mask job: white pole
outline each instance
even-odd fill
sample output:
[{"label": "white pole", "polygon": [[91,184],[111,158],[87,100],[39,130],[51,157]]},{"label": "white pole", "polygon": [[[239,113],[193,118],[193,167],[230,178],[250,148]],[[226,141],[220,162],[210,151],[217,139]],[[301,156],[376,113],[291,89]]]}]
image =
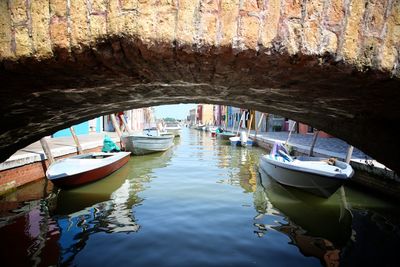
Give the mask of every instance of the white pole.
[{"label": "white pole", "polygon": [[348,150],[346,156],[345,162],[349,164],[351,160],[354,147],[351,145],[349,145]]},{"label": "white pole", "polygon": [[71,125],[70,130],[71,134],[75,143],[77,147],[77,154],[82,154],[83,152],[82,148],[79,142],[79,140],[75,132],[73,127]]},{"label": "white pole", "polygon": [[261,114],[261,115],[258,123],[255,130],[255,135],[254,139],[256,139],[258,132],[259,129],[261,125],[264,115],[264,113]]},{"label": "white pole", "polygon": [[296,124],[296,120],[292,125],[292,126],[289,133],[288,137],[285,143],[285,145],[287,145],[291,137],[292,132]]},{"label": "white pole", "polygon": [[240,120],[238,124],[237,134],[235,135],[239,135],[240,127],[241,122],[245,120],[244,119],[245,112],[244,110],[241,116]]}]

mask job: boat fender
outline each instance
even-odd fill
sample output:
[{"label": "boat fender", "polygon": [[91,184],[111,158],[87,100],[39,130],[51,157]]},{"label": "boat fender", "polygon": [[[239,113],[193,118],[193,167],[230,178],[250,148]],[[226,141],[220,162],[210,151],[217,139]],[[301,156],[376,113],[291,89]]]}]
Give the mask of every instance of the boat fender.
[{"label": "boat fender", "polygon": [[335,166],[334,165],[336,164],[336,160],[338,159],[335,158],[327,158],[329,159],[324,159],[320,161],[325,162],[329,165]]}]

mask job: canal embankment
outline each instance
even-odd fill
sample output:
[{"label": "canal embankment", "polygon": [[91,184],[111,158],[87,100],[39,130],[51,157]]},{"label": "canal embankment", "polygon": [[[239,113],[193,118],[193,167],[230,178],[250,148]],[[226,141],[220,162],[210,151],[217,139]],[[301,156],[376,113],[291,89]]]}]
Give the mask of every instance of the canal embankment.
[{"label": "canal embankment", "polygon": [[[46,156],[39,141],[38,141],[18,151],[7,160],[0,164],[0,196],[15,189],[23,185],[36,181],[45,177],[46,170],[49,164]],[[46,138],[47,142],[51,150],[53,156],[56,160],[72,156],[77,154],[77,147],[72,137],[62,137],[58,138]],[[87,135],[79,135],[79,141],[84,153],[95,152],[101,151],[103,144],[103,139],[106,134],[111,137],[113,141],[119,143],[119,139],[116,133],[112,132],[105,133],[95,133]]]},{"label": "canal embankment", "polygon": [[[351,183],[358,185],[392,198],[400,199],[400,177],[394,172],[356,148],[354,148],[350,163],[356,173],[351,180]],[[343,161],[345,160],[349,144],[338,138],[318,138],[313,149],[313,156],[320,157],[333,157]],[[275,141],[284,142],[288,140],[289,132],[263,132],[255,134],[253,130],[250,135],[257,145],[270,151]],[[311,147],[313,135],[297,134],[292,134],[288,142],[294,155],[308,155]]]}]

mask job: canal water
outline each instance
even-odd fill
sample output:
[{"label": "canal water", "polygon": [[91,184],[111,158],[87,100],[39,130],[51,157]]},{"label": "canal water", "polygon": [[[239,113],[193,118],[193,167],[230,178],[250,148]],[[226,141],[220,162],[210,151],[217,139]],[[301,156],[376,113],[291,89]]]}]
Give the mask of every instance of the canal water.
[{"label": "canal water", "polygon": [[174,147],[165,153],[132,157],[126,166],[101,181],[71,190],[60,190],[53,188],[43,180],[25,187],[4,197],[0,203],[0,250],[1,266],[207,266],[400,266],[397,257],[400,241],[400,210],[396,206],[349,187],[344,188],[344,194],[338,190],[330,199],[322,199],[296,190],[283,187],[273,181],[264,173],[258,170],[259,156],[266,152],[258,147],[248,148],[232,147],[228,144],[210,137],[209,133],[184,129],[181,138],[177,138]]}]

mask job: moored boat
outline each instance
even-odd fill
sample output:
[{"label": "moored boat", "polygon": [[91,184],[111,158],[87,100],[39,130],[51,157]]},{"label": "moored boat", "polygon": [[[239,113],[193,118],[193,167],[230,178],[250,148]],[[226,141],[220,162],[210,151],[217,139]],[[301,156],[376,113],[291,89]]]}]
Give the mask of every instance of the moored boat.
[{"label": "moored boat", "polygon": [[229,137],[229,138],[231,145],[235,146],[250,147],[253,145],[253,141],[252,140],[248,138],[247,133],[243,131],[243,132],[240,133],[240,138],[239,136]]},{"label": "moored boat", "polygon": [[245,131],[242,131],[240,134],[240,145],[243,147],[251,147],[253,145],[253,141],[250,139]]},{"label": "moored boat", "polygon": [[302,156],[294,158],[288,155],[288,153],[283,144],[275,143],[270,155],[265,155],[260,158],[260,168],[262,169],[276,181],[284,185],[295,187],[326,198],[330,197],[344,182],[352,177],[354,172],[351,166],[344,162],[334,159]]},{"label": "moored boat", "polygon": [[172,134],[176,137],[179,137],[181,134],[182,130],[178,123],[167,123],[165,127],[164,128],[164,129],[167,133]]},{"label": "moored boat", "polygon": [[[258,201],[270,202],[275,210],[271,211],[276,214],[279,211],[284,214],[288,222],[287,226],[296,226],[302,228],[302,234],[327,239],[340,246],[344,246],[348,241],[351,235],[352,229],[352,216],[351,212],[347,207],[347,202],[345,197],[340,194],[334,194],[328,199],[322,198],[298,189],[279,184],[260,168],[260,180],[257,180],[257,186],[261,186],[256,194]],[[258,203],[258,207],[271,207],[271,205]],[[279,230],[280,227],[275,229]]]},{"label": "moored boat", "polygon": [[199,123],[200,124],[196,124],[195,129],[202,131],[205,130],[206,125]]},{"label": "moored boat", "polygon": [[217,137],[221,139],[228,140],[229,140],[230,137],[235,137],[236,135],[235,133],[228,131],[222,131],[222,132],[217,130],[216,133]]},{"label": "moored boat", "polygon": [[240,137],[236,136],[232,136],[234,137],[230,137],[229,140],[232,146],[236,146],[240,145]]},{"label": "moored boat", "polygon": [[49,167],[46,173],[47,178],[57,186],[63,188],[73,187],[96,181],[105,177],[117,170],[127,163],[131,152],[106,153],[100,152],[91,153],[69,157],[56,162]]},{"label": "moored boat", "polygon": [[131,151],[135,155],[142,155],[152,153],[165,151],[169,149],[173,144],[174,134],[166,134],[151,136],[153,135],[137,134],[133,134],[131,135],[122,135],[121,139],[125,146],[126,150]]}]

